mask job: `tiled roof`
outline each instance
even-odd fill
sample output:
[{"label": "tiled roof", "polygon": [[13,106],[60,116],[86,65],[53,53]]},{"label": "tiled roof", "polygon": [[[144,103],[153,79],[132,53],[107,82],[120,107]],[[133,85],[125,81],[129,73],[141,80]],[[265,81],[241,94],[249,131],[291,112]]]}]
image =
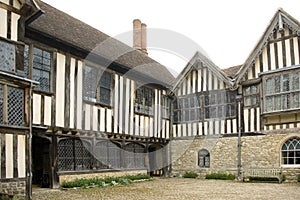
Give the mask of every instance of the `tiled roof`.
[{"label": "tiled roof", "polygon": [[242,65],[238,65],[236,66],[231,67],[224,69],[222,69],[223,72],[230,77],[233,78],[235,77],[237,73],[240,69]]},{"label": "tiled roof", "polygon": [[148,77],[169,86],[174,79],[173,75],[167,70],[167,68],[139,51],[132,48],[117,40],[98,30],[75,18],[43,2],[40,2],[40,7],[45,13],[29,24],[29,28],[50,36],[56,39],[89,52],[92,52],[105,58],[121,65],[124,67],[140,72]]}]

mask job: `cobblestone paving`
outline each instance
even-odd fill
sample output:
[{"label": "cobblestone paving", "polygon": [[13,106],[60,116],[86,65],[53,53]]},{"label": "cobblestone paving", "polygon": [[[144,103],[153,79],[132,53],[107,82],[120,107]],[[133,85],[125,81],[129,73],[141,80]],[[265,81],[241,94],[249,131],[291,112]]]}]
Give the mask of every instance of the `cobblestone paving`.
[{"label": "cobblestone paving", "polygon": [[33,189],[33,200],[70,200],[68,199],[76,200],[97,200],[101,199],[116,200],[128,200],[132,199],[137,200],[160,199],[167,200],[165,199],[174,200],[193,200],[210,199],[217,200],[224,199],[228,200],[237,199],[245,199],[250,200],[254,199],[277,200],[287,199],[291,200],[295,199],[299,199],[300,193],[300,183],[285,183],[281,184],[275,183],[246,183],[233,181],[211,180],[190,179],[176,178],[165,178],[159,179],[157,178],[152,181],[140,182],[125,186],[118,186],[103,188],[82,189],[72,190],[61,190],[39,189]]}]

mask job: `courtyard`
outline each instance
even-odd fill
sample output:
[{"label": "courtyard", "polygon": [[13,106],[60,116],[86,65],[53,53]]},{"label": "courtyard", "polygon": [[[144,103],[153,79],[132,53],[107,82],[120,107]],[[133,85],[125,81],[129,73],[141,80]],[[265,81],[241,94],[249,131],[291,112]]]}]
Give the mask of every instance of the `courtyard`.
[{"label": "courtyard", "polygon": [[211,180],[176,178],[155,178],[150,181],[139,182],[124,186],[113,186],[103,188],[77,189],[66,190],[35,188],[33,190],[33,200],[70,200],[68,199],[76,200],[97,200],[101,199],[118,200],[126,199],[127,200],[132,199],[136,200],[157,199],[172,199],[180,200],[187,199],[191,200],[208,199],[245,199],[249,200],[254,199],[268,199],[276,200],[287,199],[291,200],[295,199],[299,199],[300,189],[300,183],[285,183],[281,184],[275,183],[250,182],[246,183],[234,181]]}]

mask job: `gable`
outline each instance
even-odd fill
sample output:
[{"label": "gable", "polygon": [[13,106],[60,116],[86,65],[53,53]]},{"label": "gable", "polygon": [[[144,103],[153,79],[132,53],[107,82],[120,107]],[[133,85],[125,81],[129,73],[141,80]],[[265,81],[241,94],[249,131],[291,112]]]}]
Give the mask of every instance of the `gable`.
[{"label": "gable", "polygon": [[209,91],[212,90],[219,90],[229,88],[233,85],[231,79],[218,67],[209,59],[198,51],[178,76],[175,81],[173,88],[173,92],[179,95],[187,95],[192,93]]},{"label": "gable", "polygon": [[242,80],[246,80],[258,78],[259,74],[260,73],[268,71],[296,65],[299,65],[300,59],[300,49],[299,51],[300,43],[299,37],[300,33],[300,29],[299,22],[293,18],[281,9],[279,9],[271,21],[265,32],[254,49],[251,53],[248,58],[239,71],[238,74],[237,80],[235,84],[238,85]]}]

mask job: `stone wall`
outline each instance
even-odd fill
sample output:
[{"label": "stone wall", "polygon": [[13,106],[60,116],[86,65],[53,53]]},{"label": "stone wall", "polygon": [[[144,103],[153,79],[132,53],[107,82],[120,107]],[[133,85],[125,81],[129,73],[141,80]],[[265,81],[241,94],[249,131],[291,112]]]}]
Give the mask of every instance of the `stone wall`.
[{"label": "stone wall", "polygon": [[[178,139],[172,141],[172,162],[173,160],[172,168],[173,174],[182,174],[188,171],[193,171],[199,173],[201,178],[203,177],[208,173],[216,172],[237,174],[237,157],[238,151],[237,147],[238,141],[237,137],[210,136],[202,137]],[[289,131],[288,134],[286,130],[284,134],[282,131],[269,131],[266,135],[252,136],[242,136],[241,141],[242,145],[241,150],[241,158],[242,168],[280,168],[280,152],[283,143],[290,138],[296,136],[300,137],[299,130]],[[198,152],[202,149],[207,149],[210,153],[210,168],[200,168],[198,165]],[[283,168],[283,172],[292,179],[296,179],[296,177],[299,173],[299,168]]]},{"label": "stone wall", "polygon": [[70,182],[68,181],[73,181],[77,179],[81,179],[83,178],[87,179],[98,178],[115,177],[119,177],[129,175],[147,174],[147,170],[136,170],[132,171],[126,171],[108,172],[95,173],[81,174],[69,174],[59,175],[59,182],[60,184],[64,182],[65,181]]},{"label": "stone wall", "polygon": [[10,197],[16,196],[20,197],[17,199],[25,199],[26,191],[26,181],[9,181],[5,180],[5,181],[0,182],[0,199],[4,198],[5,196]]}]

